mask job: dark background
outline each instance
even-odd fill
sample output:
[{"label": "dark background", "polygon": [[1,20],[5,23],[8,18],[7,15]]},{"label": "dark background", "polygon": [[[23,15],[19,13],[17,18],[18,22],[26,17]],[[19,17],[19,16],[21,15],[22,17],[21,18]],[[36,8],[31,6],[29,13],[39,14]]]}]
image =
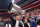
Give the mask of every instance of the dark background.
[{"label": "dark background", "polygon": [[0,0],[0,9],[7,9],[11,1],[12,0]]}]

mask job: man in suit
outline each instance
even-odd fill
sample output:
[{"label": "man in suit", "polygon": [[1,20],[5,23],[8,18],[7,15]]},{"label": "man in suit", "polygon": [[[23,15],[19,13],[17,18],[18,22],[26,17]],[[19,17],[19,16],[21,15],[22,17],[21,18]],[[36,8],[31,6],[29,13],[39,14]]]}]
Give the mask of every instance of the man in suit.
[{"label": "man in suit", "polygon": [[24,24],[25,27],[29,27],[27,23],[27,19],[25,19]]},{"label": "man in suit", "polygon": [[14,25],[14,27],[24,27],[24,25],[22,21],[20,20],[20,16],[16,16],[16,20],[14,19],[11,13],[9,13],[9,16],[12,21]]},{"label": "man in suit", "polygon": [[31,17],[29,18],[30,22],[30,27],[37,27],[36,21],[32,18]]}]

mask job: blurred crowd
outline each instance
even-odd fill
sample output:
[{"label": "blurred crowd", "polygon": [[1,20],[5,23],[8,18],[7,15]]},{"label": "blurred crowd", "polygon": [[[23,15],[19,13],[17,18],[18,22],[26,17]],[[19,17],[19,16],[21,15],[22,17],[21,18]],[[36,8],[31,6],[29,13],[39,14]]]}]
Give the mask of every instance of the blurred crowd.
[{"label": "blurred crowd", "polygon": [[40,8],[38,9],[34,9],[30,11],[27,12],[26,15],[28,17],[34,18],[37,24],[40,24]]},{"label": "blurred crowd", "polygon": [[[4,18],[0,17],[0,24],[3,23],[2,25],[6,26],[4,27],[9,27],[8,24],[11,24],[11,27],[37,27],[37,25],[40,25],[40,9],[35,9],[37,10],[30,10],[32,11],[29,10],[24,14],[19,13],[19,14],[12,15],[12,13],[7,14],[9,15],[9,18]],[[0,27],[1,27],[1,26],[0,25]]]}]

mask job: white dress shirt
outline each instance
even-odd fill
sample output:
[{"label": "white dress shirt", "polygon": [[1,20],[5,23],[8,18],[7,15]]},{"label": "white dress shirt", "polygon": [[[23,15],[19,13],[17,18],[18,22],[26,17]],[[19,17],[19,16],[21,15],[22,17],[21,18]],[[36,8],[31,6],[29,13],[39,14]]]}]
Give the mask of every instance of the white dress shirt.
[{"label": "white dress shirt", "polygon": [[[15,27],[19,27],[19,22],[19,21],[15,21],[17,22],[16,23]],[[22,24],[23,26],[24,27],[24,25],[22,21],[20,21]]]}]

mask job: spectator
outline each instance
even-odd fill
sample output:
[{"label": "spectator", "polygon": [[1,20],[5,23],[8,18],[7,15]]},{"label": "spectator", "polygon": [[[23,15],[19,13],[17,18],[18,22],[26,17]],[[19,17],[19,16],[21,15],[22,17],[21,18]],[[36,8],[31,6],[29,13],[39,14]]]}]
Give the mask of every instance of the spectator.
[{"label": "spectator", "polygon": [[27,23],[27,20],[25,18],[24,25],[25,27],[29,27]]},{"label": "spectator", "polygon": [[37,24],[40,25],[40,15],[39,13],[38,18]]},{"label": "spectator", "polygon": [[37,25],[34,19],[30,17],[29,19],[30,21],[30,27],[37,27]]}]

